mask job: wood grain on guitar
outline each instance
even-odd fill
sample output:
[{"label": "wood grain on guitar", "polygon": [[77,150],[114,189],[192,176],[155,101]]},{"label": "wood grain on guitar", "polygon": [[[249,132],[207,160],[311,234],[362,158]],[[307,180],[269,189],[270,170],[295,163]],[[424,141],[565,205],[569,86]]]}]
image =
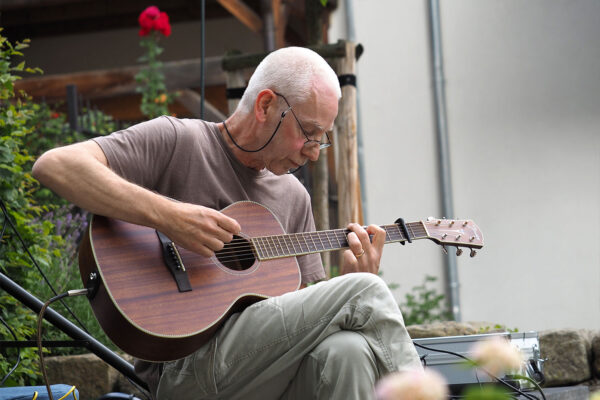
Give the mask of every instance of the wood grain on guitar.
[{"label": "wood grain on guitar", "polygon": [[[254,202],[238,202],[226,208],[221,212],[239,221],[243,232],[213,257],[206,258],[182,248],[177,249],[193,290],[183,292],[179,291],[172,274],[165,264],[162,245],[153,229],[95,215],[80,249],[79,262],[84,285],[96,285],[94,294],[90,299],[91,306],[102,328],[115,344],[124,351],[138,358],[150,361],[165,361],[178,359],[190,354],[204,344],[229,316],[260,300],[296,290],[300,287],[300,271],[295,256],[347,248],[348,244],[346,240],[347,230],[343,229],[304,233],[286,234],[277,219],[268,209]],[[407,232],[397,224],[382,226],[386,232],[386,243],[420,239],[430,239],[440,244],[475,249],[483,247],[483,235],[472,221],[460,221],[434,220],[406,224]]]}]

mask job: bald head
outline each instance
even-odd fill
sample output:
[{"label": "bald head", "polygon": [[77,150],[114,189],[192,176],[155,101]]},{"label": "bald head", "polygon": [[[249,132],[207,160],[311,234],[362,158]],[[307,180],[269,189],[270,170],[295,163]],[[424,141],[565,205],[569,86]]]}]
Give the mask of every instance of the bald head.
[{"label": "bald head", "polygon": [[325,60],[315,52],[309,49],[300,47],[288,47],[271,52],[257,67],[249,82],[244,94],[236,110],[244,114],[252,112],[256,98],[261,90],[268,89],[284,94],[288,100],[294,104],[302,103],[309,98],[315,84],[324,85],[336,93],[338,100],[341,96],[341,91],[336,74]]}]

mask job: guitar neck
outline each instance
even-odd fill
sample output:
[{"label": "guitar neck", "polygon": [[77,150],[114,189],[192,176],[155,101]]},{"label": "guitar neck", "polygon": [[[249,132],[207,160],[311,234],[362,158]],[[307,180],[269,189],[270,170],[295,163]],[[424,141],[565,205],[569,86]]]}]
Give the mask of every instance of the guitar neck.
[{"label": "guitar neck", "polygon": [[[256,237],[252,238],[251,241],[254,246],[257,257],[261,260],[265,260],[304,255],[308,254],[324,252],[348,248],[347,236],[350,231],[347,229],[337,229],[314,232],[301,233]],[[386,233],[386,238],[385,243],[403,242],[409,240],[396,224],[380,226]],[[409,238],[412,240],[428,238],[427,232],[422,222],[406,223]]]}]

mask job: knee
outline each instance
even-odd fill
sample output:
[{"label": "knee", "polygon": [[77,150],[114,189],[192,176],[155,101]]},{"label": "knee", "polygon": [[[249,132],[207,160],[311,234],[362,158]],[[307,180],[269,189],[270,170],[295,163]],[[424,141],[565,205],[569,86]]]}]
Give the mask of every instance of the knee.
[{"label": "knee", "polygon": [[325,360],[327,364],[334,365],[338,368],[342,365],[348,367],[373,364],[374,356],[370,347],[364,337],[359,333],[353,331],[343,330],[333,334],[328,337],[316,347],[313,353],[318,359]]},{"label": "knee", "polygon": [[351,285],[356,287],[359,289],[365,289],[370,288],[383,289],[388,290],[387,284],[376,274],[363,272],[356,273],[350,273],[342,276],[341,278],[345,280],[347,285]]}]

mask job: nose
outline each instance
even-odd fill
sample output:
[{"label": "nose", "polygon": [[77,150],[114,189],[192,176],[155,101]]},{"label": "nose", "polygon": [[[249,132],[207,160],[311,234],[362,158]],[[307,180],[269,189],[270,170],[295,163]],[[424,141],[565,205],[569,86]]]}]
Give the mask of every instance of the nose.
[{"label": "nose", "polygon": [[316,143],[308,143],[307,145],[303,146],[302,153],[304,155],[310,160],[314,162],[315,161],[317,161],[319,157],[320,151],[319,145]]}]

